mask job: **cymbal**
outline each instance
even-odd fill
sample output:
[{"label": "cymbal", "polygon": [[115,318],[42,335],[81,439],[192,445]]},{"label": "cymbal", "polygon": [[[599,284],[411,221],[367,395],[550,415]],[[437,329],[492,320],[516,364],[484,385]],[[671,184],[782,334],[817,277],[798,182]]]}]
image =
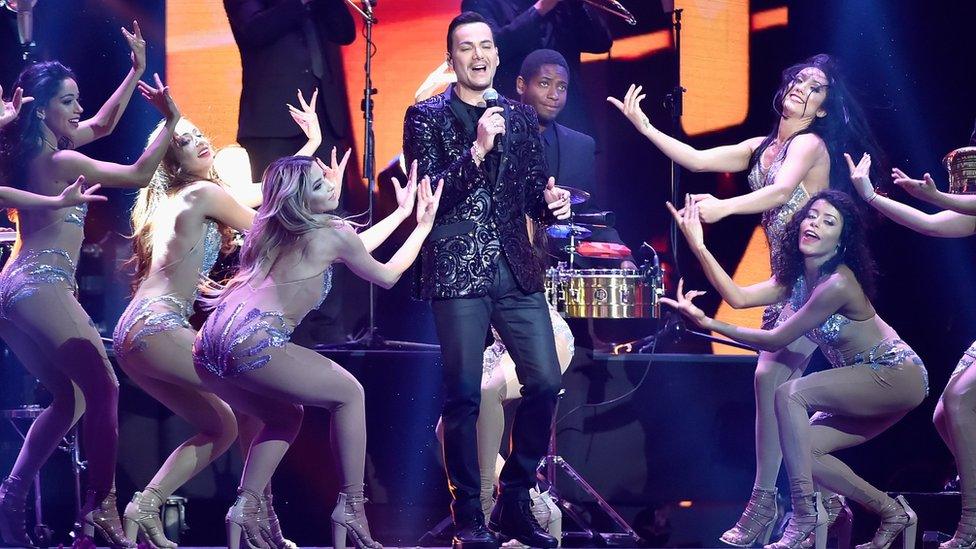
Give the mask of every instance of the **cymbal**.
[{"label": "cymbal", "polygon": [[567,186],[557,186],[555,188],[569,191],[570,195],[570,201],[571,205],[576,205],[585,202],[591,198],[590,193],[584,190]]},{"label": "cymbal", "polygon": [[553,238],[560,238],[564,239],[569,238],[571,234],[574,234],[577,239],[583,239],[587,238],[592,234],[592,230],[577,224],[558,224],[549,226],[546,231],[549,236]]},{"label": "cymbal", "polygon": [[582,242],[577,247],[577,253],[581,256],[592,258],[607,259],[626,259],[632,255],[631,250],[626,246],[621,244],[605,242]]}]

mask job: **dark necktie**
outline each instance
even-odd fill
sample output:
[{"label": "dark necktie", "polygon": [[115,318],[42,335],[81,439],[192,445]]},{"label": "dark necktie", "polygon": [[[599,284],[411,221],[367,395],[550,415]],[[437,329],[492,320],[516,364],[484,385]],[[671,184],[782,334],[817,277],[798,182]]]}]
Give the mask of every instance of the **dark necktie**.
[{"label": "dark necktie", "polygon": [[304,20],[302,25],[310,55],[311,68],[314,75],[322,81],[331,81],[331,74],[326,65],[323,55],[323,47],[318,33],[312,20],[311,13]]}]

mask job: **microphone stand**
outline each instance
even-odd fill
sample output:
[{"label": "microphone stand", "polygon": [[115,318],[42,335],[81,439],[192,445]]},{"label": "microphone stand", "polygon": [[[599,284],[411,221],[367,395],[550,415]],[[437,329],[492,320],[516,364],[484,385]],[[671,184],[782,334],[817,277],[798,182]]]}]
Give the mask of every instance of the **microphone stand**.
[{"label": "microphone stand", "polygon": [[[675,9],[669,12],[671,19],[671,25],[674,33],[675,53],[674,73],[675,85],[671,92],[666,95],[664,102],[671,114],[671,136],[677,138],[681,135],[681,120],[683,113],[683,93],[687,90],[681,86],[681,49],[682,9]],[[671,203],[677,205],[681,190],[682,167],[672,159],[670,163],[671,179]],[[670,243],[676,275],[680,278],[681,274],[678,257],[678,232],[676,220],[672,219],[670,223]]]},{"label": "microphone stand", "polygon": [[[379,93],[372,83],[372,58],[376,50],[373,40],[373,27],[377,21],[373,11],[374,0],[363,0],[360,7],[354,0],[346,0],[347,4],[362,17],[364,23],[365,53],[364,71],[365,75],[363,97],[361,104],[365,126],[364,137],[363,166],[368,191],[367,222],[368,226],[372,226],[374,221],[374,208],[376,184],[374,117],[374,105],[373,96]],[[316,348],[327,350],[331,349],[338,350],[360,349],[381,350],[415,350],[434,351],[439,350],[439,345],[415,342],[388,340],[379,335],[376,324],[376,285],[369,283],[368,325],[359,336],[350,341],[338,344],[320,345]]]}]

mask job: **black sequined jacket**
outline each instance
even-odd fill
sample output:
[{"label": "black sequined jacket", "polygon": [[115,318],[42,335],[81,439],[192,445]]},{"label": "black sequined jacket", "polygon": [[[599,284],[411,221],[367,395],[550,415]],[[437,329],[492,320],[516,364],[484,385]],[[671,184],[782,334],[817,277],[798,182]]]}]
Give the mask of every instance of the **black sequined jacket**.
[{"label": "black sequined jacket", "polygon": [[524,218],[525,214],[546,224],[554,220],[542,196],[547,180],[544,154],[538,130],[537,115],[531,107],[501,98],[508,117],[504,156],[500,161],[495,180],[490,182],[484,163],[476,165],[470,151],[476,135],[466,129],[451,107],[452,87],[446,91],[407,109],[404,125],[404,153],[408,164],[417,159],[419,176],[429,175],[433,185],[443,178],[444,188],[433,228],[414,267],[414,296],[419,299],[458,298],[486,295],[494,277],[501,254],[506,258],[519,288],[529,293],[543,290],[543,268],[531,249]]}]

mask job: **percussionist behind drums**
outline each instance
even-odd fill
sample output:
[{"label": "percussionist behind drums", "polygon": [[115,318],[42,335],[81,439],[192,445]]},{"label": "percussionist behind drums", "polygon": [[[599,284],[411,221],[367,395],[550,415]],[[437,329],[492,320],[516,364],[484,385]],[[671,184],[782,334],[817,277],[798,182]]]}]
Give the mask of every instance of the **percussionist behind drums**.
[{"label": "percussionist behind drums", "polygon": [[[516,89],[522,102],[533,107],[537,112],[548,168],[548,176],[554,177],[560,186],[581,190],[591,198],[573,209],[575,213],[592,214],[599,211],[600,201],[596,199],[595,141],[592,137],[557,123],[555,119],[566,106],[570,79],[570,73],[565,58],[556,50],[540,49],[531,53],[525,58],[516,81]],[[586,223],[586,245],[574,259],[574,268],[636,269],[633,258],[615,229],[597,219],[596,223]],[[567,245],[566,227],[560,225],[550,229],[550,251],[562,260],[566,259],[564,249]]]}]

